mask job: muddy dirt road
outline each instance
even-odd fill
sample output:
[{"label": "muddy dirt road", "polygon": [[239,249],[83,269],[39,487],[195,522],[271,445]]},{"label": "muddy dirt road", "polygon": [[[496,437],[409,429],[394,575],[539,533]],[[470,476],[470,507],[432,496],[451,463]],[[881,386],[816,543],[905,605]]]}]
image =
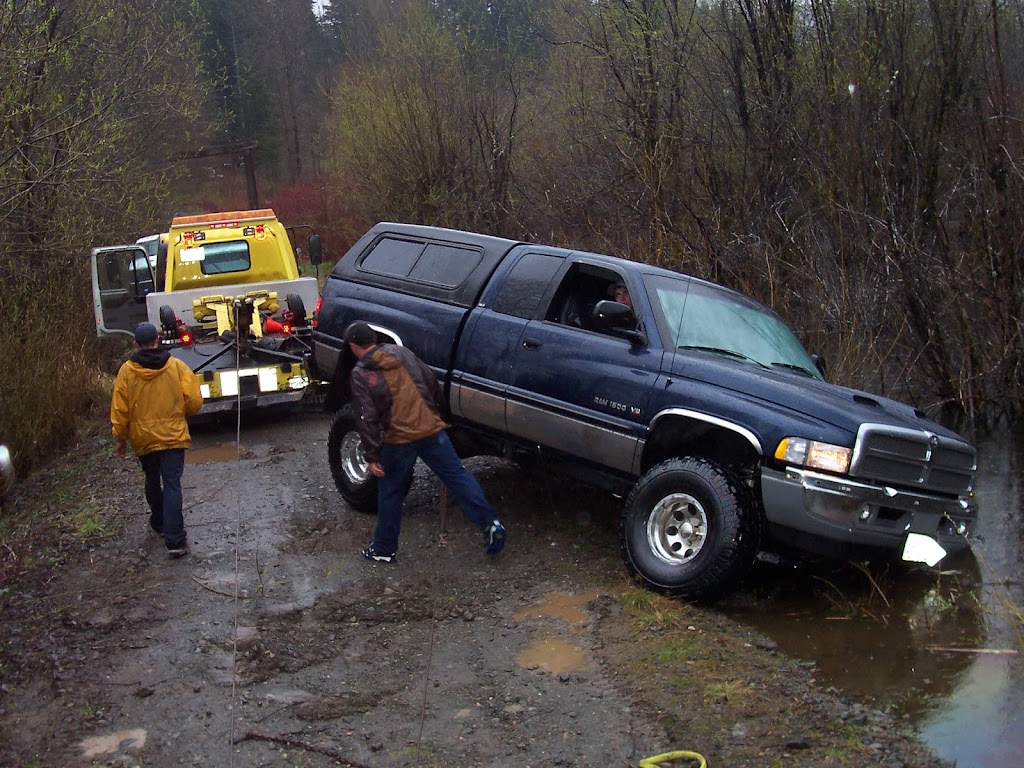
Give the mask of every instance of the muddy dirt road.
[{"label": "muddy dirt road", "polygon": [[61,524],[44,525],[6,549],[0,606],[0,766],[635,766],[646,757],[676,750],[696,750],[715,768],[727,766],[939,766],[890,716],[813,684],[813,664],[782,658],[769,641],[711,611],[661,599],[630,584],[618,559],[617,500],[491,459],[468,461],[510,530],[507,548],[499,557],[485,557],[479,535],[454,508],[443,513],[440,486],[420,465],[407,504],[399,559],[393,565],[368,563],[358,553],[371,539],[374,518],[349,510],[335,490],[326,465],[327,415],[307,413],[243,423],[237,443],[234,423],[196,428],[184,481],[191,556],[168,561],[161,540],[148,532],[137,464],[117,459],[105,434],[83,439],[66,464],[18,490],[12,504],[59,517],[76,508],[98,513],[102,526],[74,539]]}]

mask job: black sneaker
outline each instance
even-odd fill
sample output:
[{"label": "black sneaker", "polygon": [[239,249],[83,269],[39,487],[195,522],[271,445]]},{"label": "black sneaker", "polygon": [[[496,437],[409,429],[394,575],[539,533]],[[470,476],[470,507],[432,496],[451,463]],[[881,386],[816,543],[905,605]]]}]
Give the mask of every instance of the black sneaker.
[{"label": "black sneaker", "polygon": [[394,562],[396,555],[391,553],[390,555],[377,552],[371,545],[362,550],[360,550],[364,558],[372,561],[390,563]]},{"label": "black sneaker", "polygon": [[484,529],[485,552],[492,555],[500,553],[504,548],[506,536],[506,531],[500,521],[495,520]]},{"label": "black sneaker", "polygon": [[183,557],[189,553],[189,549],[186,543],[178,547],[168,548],[168,554],[170,559],[178,559]]}]

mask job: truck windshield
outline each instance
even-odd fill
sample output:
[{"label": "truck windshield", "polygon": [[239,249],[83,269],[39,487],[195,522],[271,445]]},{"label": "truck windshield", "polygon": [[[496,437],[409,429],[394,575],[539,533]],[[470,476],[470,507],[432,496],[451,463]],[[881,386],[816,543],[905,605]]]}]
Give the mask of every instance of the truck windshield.
[{"label": "truck windshield", "polygon": [[774,312],[754,301],[703,283],[661,276],[647,275],[645,279],[660,330],[666,339],[666,346],[717,354],[820,379],[819,371],[792,332]]}]

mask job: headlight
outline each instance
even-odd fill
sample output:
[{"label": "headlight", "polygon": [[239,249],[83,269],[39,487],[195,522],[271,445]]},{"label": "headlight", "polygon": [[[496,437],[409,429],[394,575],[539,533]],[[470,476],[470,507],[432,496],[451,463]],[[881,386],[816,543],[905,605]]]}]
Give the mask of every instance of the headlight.
[{"label": "headlight", "polygon": [[849,448],[811,440],[791,437],[783,439],[779,444],[775,453],[775,458],[785,462],[841,474],[846,473],[849,469],[852,452]]}]

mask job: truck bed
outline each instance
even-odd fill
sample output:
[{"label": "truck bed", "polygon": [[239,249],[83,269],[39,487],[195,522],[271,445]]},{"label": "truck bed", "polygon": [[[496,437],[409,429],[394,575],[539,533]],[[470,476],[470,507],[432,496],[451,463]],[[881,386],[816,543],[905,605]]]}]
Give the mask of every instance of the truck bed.
[{"label": "truck bed", "polygon": [[241,296],[251,292],[265,290],[277,293],[280,304],[284,306],[288,294],[294,293],[300,296],[308,313],[312,310],[318,300],[319,290],[316,278],[306,277],[293,280],[287,280],[247,283],[213,288],[208,287],[168,292],[150,292],[146,297],[147,319],[159,328],[160,324],[159,310],[161,306],[170,306],[177,316],[189,323],[194,322],[193,309],[193,301],[212,295]]}]

